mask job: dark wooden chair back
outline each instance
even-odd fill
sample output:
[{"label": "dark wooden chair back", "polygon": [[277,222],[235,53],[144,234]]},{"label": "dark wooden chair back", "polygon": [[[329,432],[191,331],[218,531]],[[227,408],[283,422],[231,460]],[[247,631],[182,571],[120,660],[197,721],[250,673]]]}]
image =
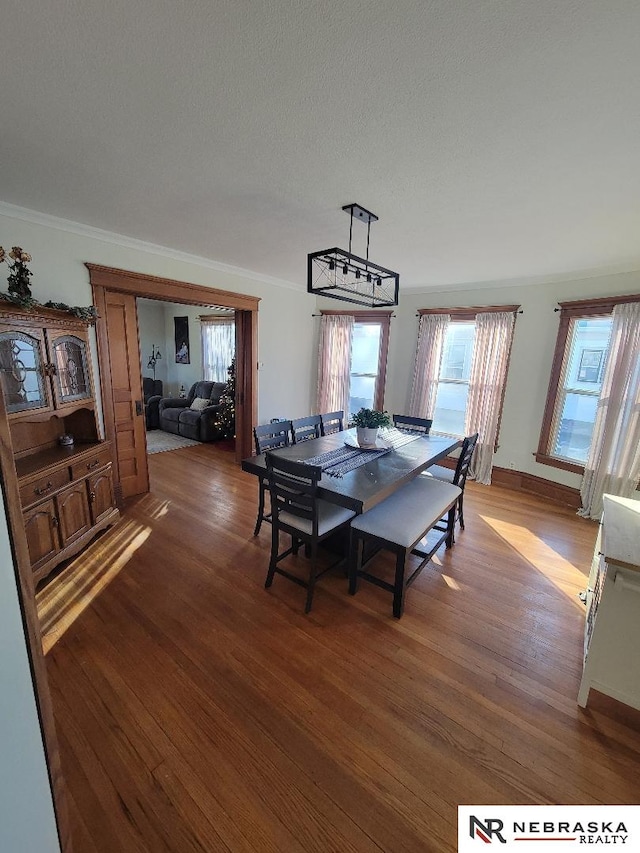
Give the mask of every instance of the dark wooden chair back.
[{"label": "dark wooden chair back", "polygon": [[[271,498],[272,524],[279,528],[300,538],[302,528],[308,527],[310,531],[309,539],[318,539],[317,485],[322,475],[321,468],[292,460],[284,459],[267,452],[265,457]],[[281,517],[281,512],[296,519],[292,524],[287,524]]]},{"label": "dark wooden chair back", "polygon": [[428,419],[405,415],[400,415],[394,414],[393,417],[394,426],[399,429],[403,429],[415,432],[419,432],[428,435],[432,424],[432,419]]},{"label": "dark wooden chair back", "polygon": [[312,415],[306,417],[295,419],[291,421],[291,429],[293,444],[299,443],[306,440],[321,437],[322,431],[322,423],[320,415]]},{"label": "dark wooden chair back", "polygon": [[[278,454],[268,451],[265,455],[267,477],[272,509],[272,538],[270,558],[265,587],[270,588],[276,573],[307,589],[305,613],[310,611],[317,579],[340,563],[344,562],[345,557],[339,557],[337,561],[318,570],[318,544],[338,530],[348,528],[355,514],[352,510],[324,501],[317,496],[318,484],[322,475],[322,468],[283,458]],[[292,573],[278,564],[292,554],[297,555],[300,543],[305,544],[305,554],[308,558],[308,576],[306,580],[297,573]],[[281,532],[291,536],[291,546],[280,551]]]},{"label": "dark wooden chair back", "polygon": [[464,439],[456,467],[452,482],[464,491],[466,481],[469,468],[473,454],[478,438],[478,433],[469,436]]},{"label": "dark wooden chair back", "polygon": [[256,426],[253,431],[256,454],[261,454],[269,450],[273,450],[279,448],[289,446],[290,442],[291,428],[291,421],[279,421],[277,422]]},{"label": "dark wooden chair back", "polygon": [[323,436],[332,434],[343,430],[344,416],[344,412],[342,410],[333,412],[321,414],[321,431]]}]

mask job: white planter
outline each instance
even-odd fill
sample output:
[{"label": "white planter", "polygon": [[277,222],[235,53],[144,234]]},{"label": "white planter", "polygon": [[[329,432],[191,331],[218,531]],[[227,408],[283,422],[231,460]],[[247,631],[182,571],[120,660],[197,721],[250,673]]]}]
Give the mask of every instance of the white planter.
[{"label": "white planter", "polygon": [[371,447],[375,446],[378,434],[378,427],[373,428],[357,427],[357,440],[360,447]]}]

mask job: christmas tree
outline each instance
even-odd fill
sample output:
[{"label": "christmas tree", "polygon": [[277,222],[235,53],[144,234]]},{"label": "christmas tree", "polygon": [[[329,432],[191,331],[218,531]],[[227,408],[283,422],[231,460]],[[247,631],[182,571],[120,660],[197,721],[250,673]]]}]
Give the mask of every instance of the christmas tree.
[{"label": "christmas tree", "polygon": [[236,378],[236,360],[234,355],[231,363],[227,369],[228,378],[226,385],[219,402],[221,408],[218,414],[217,423],[220,438],[231,438],[235,437],[235,410]]}]

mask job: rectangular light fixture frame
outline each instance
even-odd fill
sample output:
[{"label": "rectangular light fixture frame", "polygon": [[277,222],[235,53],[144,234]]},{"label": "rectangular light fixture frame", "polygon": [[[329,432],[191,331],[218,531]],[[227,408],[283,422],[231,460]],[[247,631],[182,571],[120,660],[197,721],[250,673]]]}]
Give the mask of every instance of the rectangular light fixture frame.
[{"label": "rectangular light fixture frame", "polygon": [[[393,306],[398,305],[399,283],[399,274],[371,261],[336,247],[308,254],[307,292],[371,308]],[[348,271],[345,275],[342,270],[346,265]]]}]

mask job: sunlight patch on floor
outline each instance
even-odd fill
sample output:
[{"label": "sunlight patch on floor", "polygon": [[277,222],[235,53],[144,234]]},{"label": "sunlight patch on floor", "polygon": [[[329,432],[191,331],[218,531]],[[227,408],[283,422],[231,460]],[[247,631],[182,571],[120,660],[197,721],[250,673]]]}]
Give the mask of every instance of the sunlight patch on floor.
[{"label": "sunlight patch on floor", "polygon": [[45,655],[72,624],[92,602],[124,568],[135,552],[149,537],[151,528],[132,521],[125,520],[112,531],[98,540],[40,591],[35,595],[43,642],[43,651]]},{"label": "sunlight patch on floor", "polygon": [[577,592],[585,587],[586,581],[585,574],[536,535],[523,526],[512,524],[501,519],[496,519],[485,515],[481,515],[482,520],[559,590],[569,597],[577,607],[583,610],[585,606],[578,600]]}]

